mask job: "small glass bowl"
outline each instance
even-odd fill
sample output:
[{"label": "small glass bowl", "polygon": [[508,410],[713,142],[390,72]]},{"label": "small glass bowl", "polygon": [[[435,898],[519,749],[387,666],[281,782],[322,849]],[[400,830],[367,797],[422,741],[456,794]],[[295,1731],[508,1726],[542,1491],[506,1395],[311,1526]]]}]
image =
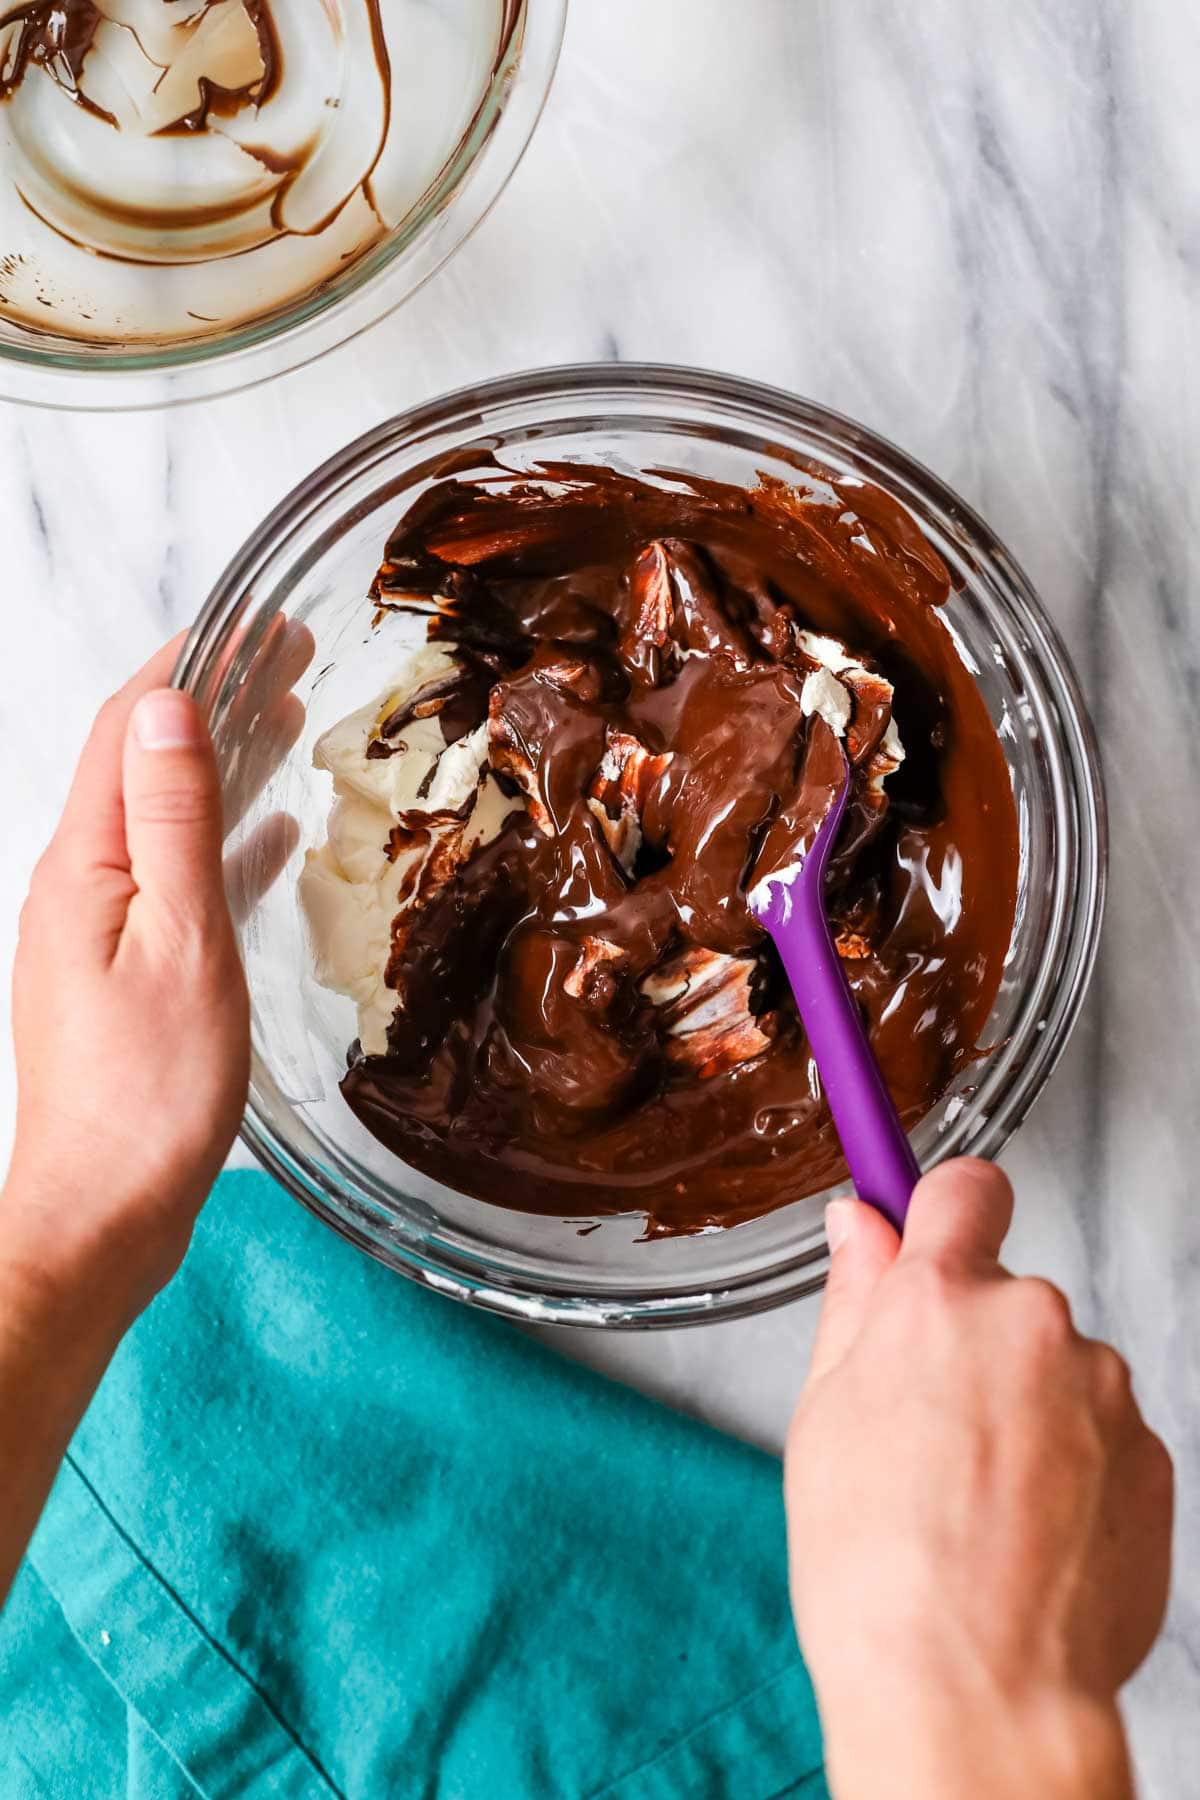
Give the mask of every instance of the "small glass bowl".
[{"label": "small glass bowl", "polygon": [[434,401],[372,431],[324,464],[274,511],[230,564],[189,637],[175,680],[199,699],[210,721],[233,812],[243,815],[230,836],[230,900],[240,915],[253,1011],[254,1067],[243,1136],[262,1163],[322,1219],[388,1265],[452,1295],[517,1318],[608,1327],[672,1326],[754,1313],[819,1288],[828,1270],[821,1193],[730,1229],[641,1242],[639,1216],[607,1218],[591,1229],[466,1198],[410,1170],[361,1127],[336,1088],[356,1029],[352,1004],[315,987],[296,896],[295,863],[258,898],[285,852],[277,815],[291,814],[305,845],[322,840],[331,792],[310,761],[314,737],[377,690],[388,654],[373,635],[366,592],[391,527],[416,496],[468,452],[487,449],[515,468],[555,459],[684,470],[751,487],[760,471],[799,483],[813,466],[876,482],[905,504],[950,568],[956,585],[943,615],[991,710],[1011,772],[1021,837],[1016,922],[998,997],[983,1042],[995,1047],[960,1078],[913,1135],[923,1165],[965,1152],[994,1157],[1025,1116],[1061,1055],[1086,990],[1099,934],[1107,859],[1103,791],[1093,736],[1065,651],[1020,569],[980,519],[931,474],[863,427],[781,391],[718,375],[682,369],[604,365],[522,374]]},{"label": "small glass bowl", "polygon": [[[456,251],[491,209],[518,165],[542,112],[558,61],[568,0],[506,0],[504,48],[473,109],[462,95],[445,92],[447,105],[468,107],[470,122],[443,162],[420,172],[427,184],[383,240],[346,263],[344,273],[296,285],[276,299],[277,263],[269,276],[258,259],[275,257],[279,244],[200,263],[195,274],[209,300],[187,299],[197,321],[221,309],[222,280],[228,273],[228,300],[238,308],[238,322],[194,336],[155,340],[148,326],[125,341],[35,328],[5,304],[8,283],[20,273],[23,286],[50,307],[45,291],[64,296],[87,317],[89,286],[99,269],[110,283],[119,263],[43,229],[36,255],[9,241],[0,246],[0,398],[72,410],[134,410],[208,398],[251,386],[315,359],[365,330],[408,299]],[[129,263],[127,292],[108,296],[107,306],[123,312],[129,329],[159,313],[157,280],[177,282],[187,263]],[[416,0],[388,0],[388,30],[402,40],[410,6],[424,12]],[[37,213],[11,196],[11,218],[35,230]],[[0,105],[0,166],[11,127],[6,107]],[[48,245],[56,247],[61,263],[51,261]],[[36,69],[25,80],[49,79]]]}]

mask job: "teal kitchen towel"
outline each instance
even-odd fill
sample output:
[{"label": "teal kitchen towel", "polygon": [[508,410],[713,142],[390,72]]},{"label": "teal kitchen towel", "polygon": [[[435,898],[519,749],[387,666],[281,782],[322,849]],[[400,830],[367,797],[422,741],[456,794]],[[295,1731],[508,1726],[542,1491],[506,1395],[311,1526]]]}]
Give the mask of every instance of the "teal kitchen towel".
[{"label": "teal kitchen towel", "polygon": [[264,1175],[233,1172],[217,1184],[181,1273],[127,1338],[75,1438],[0,1625],[0,1796],[98,1800],[268,1800],[727,1800],[826,1795],[815,1706],[789,1623],[779,1465],[762,1455],[557,1357],[512,1328],[399,1280],[321,1227]]}]

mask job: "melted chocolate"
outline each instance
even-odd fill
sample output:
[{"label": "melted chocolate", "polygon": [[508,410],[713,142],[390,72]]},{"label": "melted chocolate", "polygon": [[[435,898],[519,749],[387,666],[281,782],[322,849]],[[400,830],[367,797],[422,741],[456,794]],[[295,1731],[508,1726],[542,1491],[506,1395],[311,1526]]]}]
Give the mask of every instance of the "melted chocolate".
[{"label": "melted chocolate", "polygon": [[[683,475],[661,486],[597,467],[546,466],[542,483],[503,475],[491,465],[439,482],[416,503],[390,541],[372,596],[379,606],[427,613],[430,637],[465,647],[453,734],[490,714],[491,760],[525,792],[527,806],[394,926],[389,980],[402,996],[384,1058],[353,1054],[342,1092],[362,1123],[406,1161],[462,1191],[496,1203],[569,1218],[644,1210],[652,1232],[683,1232],[738,1222],[842,1180],[846,1168],[792,998],[773,949],[745,903],[751,877],[798,854],[822,820],[841,769],[830,728],[800,704],[813,663],[800,631],[836,636],[862,661],[847,741],[855,773],[854,795],[831,873],[829,900],[846,969],[903,1120],[914,1127],[979,1049],[1013,928],[1017,861],[1016,819],[1006,764],[982,698],[938,614],[950,579],[908,514],[879,490],[822,475],[809,494],[766,479],[753,493]],[[883,735],[891,710],[908,754],[895,772]]]}]

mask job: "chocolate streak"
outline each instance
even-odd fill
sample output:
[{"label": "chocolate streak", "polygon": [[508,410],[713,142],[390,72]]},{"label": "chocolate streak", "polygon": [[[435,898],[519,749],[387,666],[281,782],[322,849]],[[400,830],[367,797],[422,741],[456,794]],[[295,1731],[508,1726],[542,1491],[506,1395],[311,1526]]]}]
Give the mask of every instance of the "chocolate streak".
[{"label": "chocolate streak", "polygon": [[822,476],[809,495],[767,479],[753,492],[679,475],[662,487],[602,468],[547,466],[540,482],[503,476],[490,464],[430,488],[393,534],[373,594],[380,607],[426,611],[431,637],[463,645],[479,720],[489,679],[492,765],[508,769],[528,803],[425,904],[396,920],[389,979],[402,997],[384,1057],[353,1056],[341,1090],[360,1120],[401,1157],[445,1183],[492,1202],[565,1217],[644,1210],[650,1232],[688,1232],[747,1219],[843,1179],[846,1167],[776,952],[746,908],[746,887],[761,856],[793,855],[824,817],[840,767],[827,724],[801,711],[801,687],[811,667],[796,628],[834,635],[894,685],[894,715],[908,756],[883,789],[868,781],[887,721],[886,689],[863,685],[849,728],[856,789],[831,876],[830,904],[846,969],[901,1115],[913,1127],[972,1059],[995,997],[1014,919],[1018,832],[1006,763],[982,698],[936,610],[950,592],[945,567],[905,511],[876,488]]}]

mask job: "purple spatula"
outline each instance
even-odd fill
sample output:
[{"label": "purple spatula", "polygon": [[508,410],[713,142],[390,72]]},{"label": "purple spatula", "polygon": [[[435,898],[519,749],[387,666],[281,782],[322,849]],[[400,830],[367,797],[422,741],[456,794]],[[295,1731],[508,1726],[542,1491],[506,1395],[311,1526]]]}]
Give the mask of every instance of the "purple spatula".
[{"label": "purple spatula", "polygon": [[850,794],[850,769],[843,757],[844,781],[803,863],[759,882],[749,895],[750,908],[776,945],[796,1000],[858,1196],[876,1208],[900,1231],[920,1170],[872,1050],[833,941],[824,903],[825,874]]}]

